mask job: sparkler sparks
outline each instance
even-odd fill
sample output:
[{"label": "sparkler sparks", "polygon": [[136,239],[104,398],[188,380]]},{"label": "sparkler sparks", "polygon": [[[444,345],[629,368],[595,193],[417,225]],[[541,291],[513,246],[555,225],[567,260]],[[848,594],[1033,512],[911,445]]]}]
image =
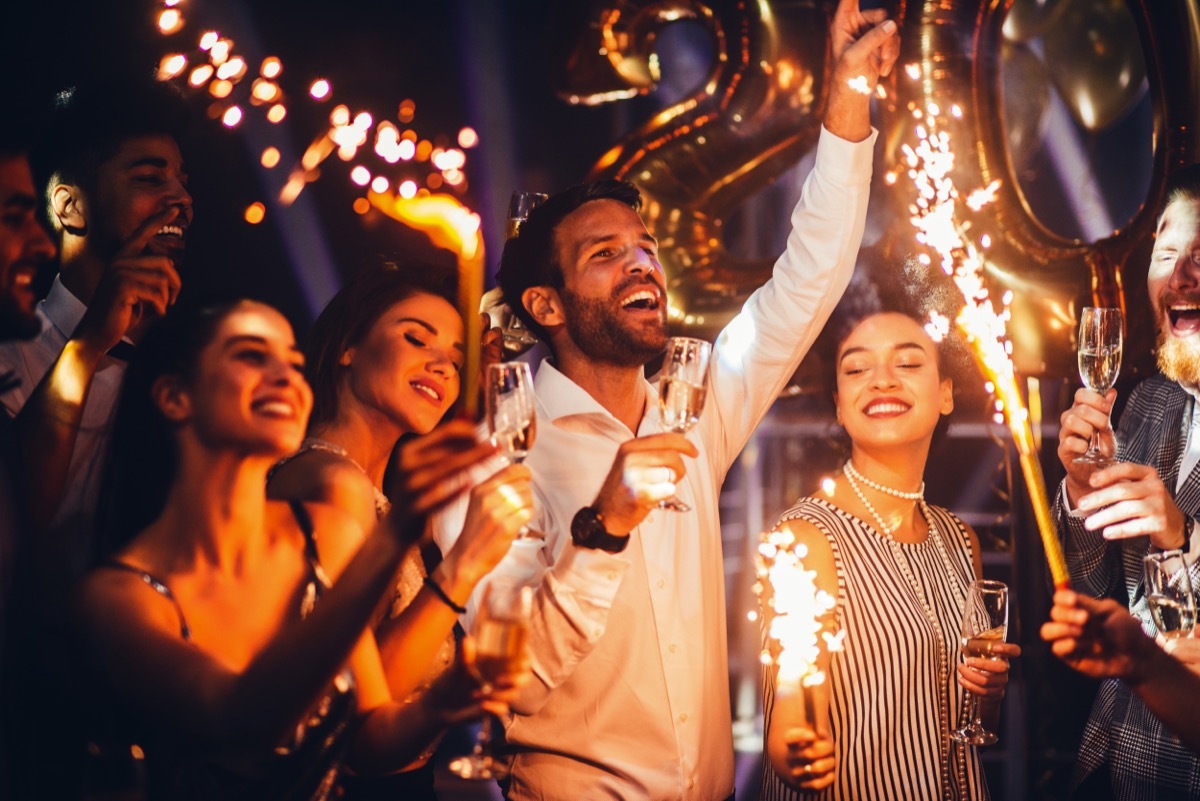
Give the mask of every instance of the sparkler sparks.
[{"label": "sparkler sparks", "polygon": [[[957,207],[961,198],[950,175],[955,161],[948,132],[940,128],[941,108],[931,101],[925,109],[913,108],[915,146],[903,145],[904,163],[893,170],[893,176],[906,167],[917,194],[910,208],[912,225],[917,229],[916,240],[939,255],[942,269],[951,276],[966,302],[956,322],[966,337],[996,396],[996,416],[1004,415],[1015,442],[1054,583],[1061,588],[1070,582],[1065,561],[1053,522],[1038,453],[1027,410],[1022,399],[1011,358],[1012,346],[1006,335],[1011,291],[1002,296],[999,312],[995,308],[984,280],[985,252],[991,241],[985,234],[977,243],[971,239],[968,226],[958,220]],[[969,194],[963,202],[976,213],[994,198],[1000,182],[996,182]],[[912,64],[905,67],[905,73],[914,80],[921,78],[920,66]],[[929,333],[949,331],[942,321],[933,319]],[[955,119],[962,117],[962,110],[955,104],[949,111]],[[929,264],[928,256],[923,254],[922,263]]]},{"label": "sparkler sparks", "polygon": [[822,645],[829,651],[840,651],[844,631],[832,633],[824,630],[823,619],[834,607],[836,599],[815,585],[816,571],[804,569],[803,560],[808,554],[804,543],[797,543],[789,531],[777,529],[766,534],[758,549],[758,582],[754,586],[767,619],[767,632],[771,646],[760,655],[765,664],[774,661],[778,666],[778,680],[781,685],[792,687],[811,687],[824,683],[826,676],[817,665]]},{"label": "sparkler sparks", "polygon": [[[316,135],[300,162],[290,171],[278,199],[284,206],[294,202],[306,185],[320,178],[319,166],[335,151],[343,161],[354,162],[361,149],[371,141],[378,164],[355,163],[349,176],[353,185],[385,190],[390,186],[412,187],[410,197],[429,194],[443,188],[460,195],[467,187],[465,150],[475,146],[480,139],[474,129],[464,128],[452,139],[448,134],[422,139],[411,127],[417,104],[406,98],[398,104],[395,122],[361,110],[352,115],[346,105],[336,105],[328,128]],[[208,110],[209,117],[232,129],[244,123],[254,107],[271,123],[280,123],[288,114],[287,100],[279,79],[285,68],[280,58],[272,55],[263,59],[256,75],[244,56],[236,51],[234,41],[215,30],[206,30],[199,36],[194,53],[168,53],[160,60],[158,79],[175,82],[194,91],[204,91],[214,99]],[[154,17],[163,36],[178,34],[189,22],[180,9],[181,0],[161,0]],[[335,89],[327,78],[317,77],[305,84],[301,98],[311,103],[332,103]],[[263,166],[270,169],[280,162],[279,149],[271,147],[264,151]],[[459,148],[450,147],[456,139]]]}]

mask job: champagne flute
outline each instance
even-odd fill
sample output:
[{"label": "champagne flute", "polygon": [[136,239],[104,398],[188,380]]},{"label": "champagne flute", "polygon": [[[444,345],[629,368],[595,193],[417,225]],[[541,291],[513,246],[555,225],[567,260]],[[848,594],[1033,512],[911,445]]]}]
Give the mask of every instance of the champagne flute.
[{"label": "champagne flute", "polygon": [[[659,399],[663,428],[668,431],[684,434],[691,430],[698,421],[706,398],[709,360],[711,353],[711,344],[704,340],[686,337],[672,337],[668,341],[659,383]],[[690,511],[691,507],[673,495],[659,502],[659,508],[683,512]]]},{"label": "champagne flute", "polygon": [[[532,374],[529,365],[523,362],[508,362],[489,365],[486,377],[485,398],[486,416],[492,441],[509,464],[517,464],[524,461],[536,435],[536,402],[534,394]],[[517,536],[522,539],[532,537],[533,531],[527,526],[522,526]]]},{"label": "champagne flute", "polygon": [[486,415],[492,441],[511,465],[523,462],[533,442],[536,431],[536,410],[532,374],[528,364],[520,361],[489,365],[486,378]]},{"label": "champagne flute", "polygon": [[[468,668],[479,682],[484,693],[491,693],[502,676],[520,671],[525,660],[528,630],[527,622],[531,614],[532,588],[527,584],[510,578],[498,577],[486,582],[474,627],[475,653]],[[499,779],[506,775],[508,768],[491,753],[491,716],[485,714],[472,752],[452,760],[448,766],[450,771],[461,778],[478,780]]]},{"label": "champagne flute", "polygon": [[[1122,355],[1123,333],[1123,316],[1120,309],[1087,307],[1082,310],[1078,339],[1078,365],[1081,378],[1086,387],[1102,395],[1112,388],[1119,373]],[[1115,463],[1113,459],[1103,454],[1099,447],[1099,431],[1094,431],[1086,452],[1074,459],[1074,463],[1092,465],[1097,470]]]},{"label": "champagne flute", "polygon": [[[1005,642],[1008,620],[1008,588],[1003,582],[989,580],[975,580],[969,587],[963,615],[961,649],[964,657],[992,657],[995,644]],[[997,735],[986,730],[981,721],[977,694],[969,693],[971,702],[968,723],[952,733],[952,739],[957,742],[972,745],[991,745],[997,741]]]},{"label": "champagne flute", "polygon": [[1165,638],[1171,639],[1190,636],[1195,626],[1197,613],[1196,602],[1193,594],[1188,561],[1182,550],[1171,550],[1147,555],[1143,558],[1145,589],[1148,603],[1153,620],[1160,634]]}]

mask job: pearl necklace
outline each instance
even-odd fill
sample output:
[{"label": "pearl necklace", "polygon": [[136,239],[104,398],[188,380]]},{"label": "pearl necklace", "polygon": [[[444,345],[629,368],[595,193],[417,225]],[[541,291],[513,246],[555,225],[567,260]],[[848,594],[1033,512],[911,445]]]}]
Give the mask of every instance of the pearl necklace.
[{"label": "pearl necklace", "polygon": [[[925,485],[924,480],[916,492],[906,492],[882,485],[861,474],[849,459],[843,469],[854,479],[879,492],[906,500],[923,500]],[[855,486],[854,481],[851,486]]]},{"label": "pearl necklace", "polygon": [[[947,640],[940,622],[923,589],[913,572],[900,544],[893,535],[900,522],[889,527],[858,484],[859,479],[879,492],[908,500],[915,500],[928,526],[928,536],[933,542],[948,576],[958,576],[943,542],[930,510],[923,497],[924,481],[917,493],[905,493],[875,483],[863,476],[848,459],[842,471],[853,492],[874,519],[887,542],[895,563],[913,592],[929,623],[937,644],[936,655],[937,671],[940,689],[938,695],[938,717],[945,724],[939,727],[939,745],[943,798],[952,799],[950,771],[950,754],[951,750],[948,694],[951,690],[949,679],[949,664],[951,657],[947,653]],[[957,773],[959,798],[967,798],[968,792],[964,753],[960,755]]]}]

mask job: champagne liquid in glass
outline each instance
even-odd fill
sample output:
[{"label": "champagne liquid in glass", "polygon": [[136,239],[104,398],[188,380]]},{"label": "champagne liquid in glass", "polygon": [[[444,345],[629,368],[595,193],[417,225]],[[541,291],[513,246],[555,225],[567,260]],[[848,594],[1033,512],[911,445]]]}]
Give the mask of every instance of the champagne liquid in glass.
[{"label": "champagne liquid in glass", "polygon": [[[528,634],[527,622],[532,612],[532,587],[516,580],[500,577],[492,580],[485,586],[473,630],[475,657],[470,667],[485,692],[489,692],[502,677],[518,670],[525,657]],[[453,759],[447,766],[452,773],[464,779],[478,780],[501,779],[507,774],[507,766],[491,753],[491,717],[485,715],[472,753]]]},{"label": "champagne liquid in glass", "polygon": [[663,423],[668,430],[679,433],[686,433],[697,423],[706,398],[706,386],[693,384],[676,378],[665,377],[660,382],[660,401]]},{"label": "champagne liquid in glass", "polygon": [[1102,394],[1106,392],[1115,384],[1120,368],[1122,355],[1120,346],[1090,345],[1078,349],[1078,365],[1082,381],[1090,389]]},{"label": "champagne liquid in glass", "polygon": [[1006,632],[1006,626],[998,626],[970,637],[963,638],[961,642],[961,648],[965,657],[972,658],[993,658],[995,650],[995,644],[1005,642]]},{"label": "champagne liquid in glass", "polygon": [[[705,340],[683,337],[671,337],[668,342],[659,382],[659,402],[662,425],[668,431],[685,434],[698,422],[707,394],[708,367],[712,345]],[[658,502],[659,508],[683,512],[690,511],[691,507],[673,495]]]},{"label": "champagne liquid in glass", "polygon": [[[964,608],[960,644],[964,657],[997,658],[996,646],[1004,641],[1007,633],[1008,613],[1008,587],[1001,582],[988,580],[975,580],[969,587]],[[989,745],[997,742],[997,736],[984,727],[979,715],[978,698],[971,692],[968,721],[963,727],[951,733],[952,740],[969,745]]]},{"label": "champagne liquid in glass", "polygon": [[[1081,312],[1077,346],[1079,374],[1086,387],[1103,395],[1114,385],[1120,370],[1123,346],[1123,312],[1118,308],[1087,307]],[[1087,450],[1073,460],[1075,464],[1089,466],[1093,469],[1100,469],[1113,463],[1113,459],[1105,455],[1099,448],[1099,431],[1094,431]],[[1076,509],[1071,514],[1081,516]]]},{"label": "champagne liquid in glass", "polygon": [[523,657],[526,645],[528,631],[523,621],[512,619],[489,618],[480,622],[475,631],[476,649],[474,669],[481,682],[492,686],[502,676],[514,670],[520,663]]},{"label": "champagne liquid in glass", "polygon": [[516,464],[524,461],[533,442],[536,430],[536,420],[531,418],[522,425],[514,425],[496,429],[492,435],[492,440],[503,456],[510,462]]}]

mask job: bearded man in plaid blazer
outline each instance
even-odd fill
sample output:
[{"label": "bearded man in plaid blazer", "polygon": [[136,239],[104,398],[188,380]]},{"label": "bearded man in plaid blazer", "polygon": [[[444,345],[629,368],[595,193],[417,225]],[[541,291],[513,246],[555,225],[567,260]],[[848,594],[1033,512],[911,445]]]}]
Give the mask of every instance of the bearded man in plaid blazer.
[{"label": "bearded man in plaid blazer", "polygon": [[[1055,507],[1060,534],[1063,538],[1073,588],[1096,597],[1111,597],[1125,604],[1149,634],[1156,634],[1145,596],[1142,558],[1154,550],[1184,549],[1192,558],[1194,583],[1199,579],[1195,566],[1200,550],[1200,385],[1200,168],[1199,164],[1176,174],[1160,219],[1147,277],[1148,293],[1157,329],[1157,359],[1160,372],[1134,387],[1114,435],[1108,419],[1117,391],[1101,395],[1085,388],[1076,393],[1073,406],[1062,415],[1058,453],[1067,473]],[[1200,798],[1200,756],[1186,748],[1142,703],[1124,683],[1111,678],[1102,683],[1083,736],[1076,772],[1076,798],[1132,801]],[[1099,432],[1101,449],[1120,463],[1098,471],[1073,461],[1085,451],[1093,431]],[[1200,671],[1200,640],[1178,640],[1173,654]]]}]

